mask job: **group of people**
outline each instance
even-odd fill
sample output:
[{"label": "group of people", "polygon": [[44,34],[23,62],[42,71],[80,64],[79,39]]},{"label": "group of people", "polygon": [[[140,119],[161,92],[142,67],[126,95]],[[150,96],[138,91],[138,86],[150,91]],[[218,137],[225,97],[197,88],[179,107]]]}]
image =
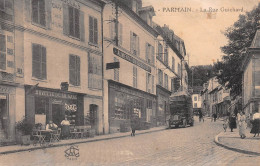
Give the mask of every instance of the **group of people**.
[{"label": "group of people", "polygon": [[[65,115],[65,119],[61,122],[61,136],[64,140],[65,139],[69,138],[70,134],[70,121],[68,120],[66,116]],[[46,130],[49,131],[54,131],[58,130],[58,126],[54,123],[53,122],[51,119],[48,124],[46,126]],[[50,140],[51,136],[50,134],[45,136],[47,137],[47,140]]]},{"label": "group of people", "polygon": [[[245,133],[247,126],[247,118],[245,114],[245,112],[241,111],[235,115],[234,113],[232,114],[228,114],[226,118],[224,118],[224,122],[223,126],[225,133],[228,125],[229,123],[229,127],[231,130],[232,133],[233,131],[233,129],[237,128],[238,126],[240,138],[242,139],[246,138],[246,134]],[[250,133],[254,134],[254,138],[255,137],[257,133],[259,137],[260,127],[260,113],[258,112],[256,112],[253,116],[251,123],[253,124],[252,128],[250,132]]]}]

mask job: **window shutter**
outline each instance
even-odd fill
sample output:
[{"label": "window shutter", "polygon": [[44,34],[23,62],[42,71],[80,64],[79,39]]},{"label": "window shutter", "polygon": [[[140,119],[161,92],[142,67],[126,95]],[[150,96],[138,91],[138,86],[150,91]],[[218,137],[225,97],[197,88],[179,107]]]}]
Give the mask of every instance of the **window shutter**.
[{"label": "window shutter", "polygon": [[154,76],[152,74],[152,93],[154,93]]},{"label": "window shutter", "polygon": [[41,51],[42,49],[41,54],[41,77],[42,79],[46,79],[47,78],[47,74],[46,61],[46,48],[45,47],[41,47]]},{"label": "window shutter", "polygon": [[148,73],[146,73],[146,90],[148,93],[149,86],[148,88],[149,79],[148,81],[149,76],[148,78]]},{"label": "window shutter", "polygon": [[92,19],[94,20],[94,29],[93,27],[94,31],[94,44],[98,44],[98,23],[96,18]]},{"label": "window shutter", "polygon": [[155,47],[151,46],[151,56],[152,60],[151,61],[153,65],[155,60],[154,53],[154,48]]},{"label": "window shutter", "polygon": [[70,84],[75,85],[75,71],[74,73],[75,69],[75,56],[71,55],[69,55],[69,80]]},{"label": "window shutter", "polygon": [[140,56],[140,49],[139,40],[139,36],[135,37],[137,38],[136,45],[137,56]]},{"label": "window shutter", "polygon": [[50,0],[46,0],[45,2],[46,16],[46,24],[48,29],[51,29],[52,15],[51,17],[52,13],[52,1]]},{"label": "window shutter", "polygon": [[122,38],[123,32],[123,28],[121,23],[117,24],[119,25],[119,45],[122,46],[123,36]]},{"label": "window shutter", "polygon": [[134,45],[133,40],[133,33],[134,32],[130,31],[130,52],[133,53],[133,43]]},{"label": "window shutter", "polygon": [[24,3],[25,3],[24,8],[25,15],[25,19],[27,22],[31,22],[31,11],[32,7],[31,4],[31,0],[25,0]]},{"label": "window shutter", "polygon": [[80,83],[80,57],[78,56],[76,56],[76,74],[77,76],[76,81],[76,85],[78,85],[79,87]]},{"label": "window shutter", "polygon": [[70,31],[69,26],[70,28],[69,23],[69,12],[68,5],[64,4],[63,5],[63,32],[65,35],[69,35],[69,29]]},{"label": "window shutter", "polygon": [[41,62],[41,56],[40,45],[34,44],[32,46],[32,76],[38,78],[40,78],[41,74],[41,70],[40,72],[41,68],[40,70],[41,65],[40,60]]},{"label": "window shutter", "polygon": [[93,24],[93,19],[90,15],[89,18],[89,42],[93,43],[94,40],[93,39],[94,35],[93,37],[94,32],[93,34],[94,31],[93,26],[94,22]]},{"label": "window shutter", "polygon": [[145,53],[146,57],[146,62],[149,62],[149,47],[147,42],[146,44],[146,55]]},{"label": "window shutter", "polygon": [[84,12],[82,11],[80,11],[79,19],[80,23],[80,39],[83,43],[85,40],[85,28],[84,25],[85,27],[84,20]]}]

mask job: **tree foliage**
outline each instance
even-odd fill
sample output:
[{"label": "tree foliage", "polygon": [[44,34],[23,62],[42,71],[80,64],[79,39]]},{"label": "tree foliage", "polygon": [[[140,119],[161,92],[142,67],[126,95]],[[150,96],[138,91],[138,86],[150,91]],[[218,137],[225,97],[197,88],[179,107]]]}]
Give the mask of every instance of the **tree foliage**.
[{"label": "tree foliage", "polygon": [[213,74],[213,70],[212,72],[213,66],[211,65],[202,65],[198,66],[194,66],[188,69],[188,75],[189,85],[190,87],[195,86],[202,86],[203,84],[204,83],[208,81],[211,76],[212,78]]},{"label": "tree foliage", "polygon": [[257,27],[257,23],[260,19],[260,2],[258,6],[251,11],[239,16],[239,19],[230,27],[226,30],[224,34],[228,39],[228,44],[220,48],[225,55],[222,57],[222,61],[218,62],[213,66],[215,71],[221,70],[223,72],[217,76],[220,84],[225,85],[226,87],[231,89],[231,95],[234,96],[240,95],[242,91],[242,76],[243,72],[241,69],[244,59],[247,54],[247,50],[250,46],[254,37]]}]

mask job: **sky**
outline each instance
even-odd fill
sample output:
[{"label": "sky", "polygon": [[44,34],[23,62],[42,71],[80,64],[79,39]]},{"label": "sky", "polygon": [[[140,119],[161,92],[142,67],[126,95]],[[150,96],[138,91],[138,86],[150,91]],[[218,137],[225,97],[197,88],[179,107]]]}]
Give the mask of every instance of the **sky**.
[{"label": "sky", "polygon": [[[153,17],[153,21],[158,24],[162,26],[165,24],[169,26],[173,30],[176,35],[180,37],[184,40],[187,54],[189,54],[189,66],[202,65],[207,65],[212,64],[218,60],[221,60],[222,54],[220,47],[225,45],[228,41],[224,34],[225,30],[229,27],[233,25],[234,22],[238,20],[240,14],[244,14],[245,12],[250,11],[257,5],[260,0],[143,0],[143,6],[147,6],[152,5],[155,10],[156,16]],[[186,8],[191,9],[191,12],[185,12],[180,10]],[[238,9],[238,11],[227,11],[228,9]],[[179,8],[179,11],[172,9],[173,8]],[[207,12],[202,12],[205,8]],[[221,9],[225,9],[226,11],[224,11]],[[211,7],[211,12],[209,11]]]}]

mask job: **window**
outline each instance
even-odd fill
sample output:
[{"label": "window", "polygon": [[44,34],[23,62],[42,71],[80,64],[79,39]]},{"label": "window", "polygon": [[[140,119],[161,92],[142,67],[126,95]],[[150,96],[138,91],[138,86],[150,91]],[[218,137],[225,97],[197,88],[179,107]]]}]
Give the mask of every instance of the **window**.
[{"label": "window", "polygon": [[175,92],[174,83],[174,79],[171,79],[171,92]]},{"label": "window", "polygon": [[158,84],[161,86],[163,86],[163,74],[162,70],[158,69]]},{"label": "window", "polygon": [[46,20],[45,16],[46,18],[45,12],[46,14],[45,9],[45,0],[32,0],[32,19],[33,23],[34,23],[38,24],[42,26],[46,26]]},{"label": "window", "polygon": [[97,19],[91,16],[89,16],[89,42],[93,43],[94,44],[98,44],[98,28],[97,28],[98,26]]},{"label": "window", "polygon": [[91,88],[98,89],[102,89],[102,69],[101,56],[90,53],[88,53],[88,87]]},{"label": "window", "polygon": [[168,88],[168,75],[166,73],[164,76],[164,82],[165,84],[164,86],[167,90]]},{"label": "window", "polygon": [[148,43],[146,43],[146,61],[150,64],[154,64],[154,47],[152,46]]},{"label": "window", "polygon": [[[117,69],[114,69],[114,79],[115,81],[119,81],[119,68],[115,68]],[[119,61],[115,56],[114,58],[114,62],[119,62]]]},{"label": "window", "polygon": [[146,78],[146,89],[148,93],[154,93],[154,76],[149,73],[147,73]]},{"label": "window", "polygon": [[197,103],[194,103],[194,108],[197,108]]},{"label": "window", "polygon": [[137,88],[137,67],[133,66],[133,87],[136,88]]},{"label": "window", "polygon": [[0,0],[0,18],[5,20],[12,21],[13,19],[13,1],[11,0]]},{"label": "window", "polygon": [[181,66],[178,62],[178,75],[182,74],[181,73]]},{"label": "window", "polygon": [[76,55],[69,55],[69,80],[70,84],[76,86],[80,86],[80,57]]},{"label": "window", "polygon": [[161,60],[163,60],[163,48],[162,44],[158,42],[158,58]]},{"label": "window", "polygon": [[81,41],[85,41],[85,36],[84,19],[84,13],[77,8],[69,6],[70,5],[63,4],[63,32],[64,34],[81,40]]},{"label": "window", "polygon": [[35,97],[35,105],[38,107],[35,107],[35,114],[45,115],[48,114],[49,104],[49,99],[47,98],[39,97]]},{"label": "window", "polygon": [[175,60],[173,56],[172,59],[172,70],[175,71]]},{"label": "window", "polygon": [[197,96],[194,96],[194,101],[197,101]]},{"label": "window", "polygon": [[5,35],[0,34],[0,69],[5,70],[6,70],[6,39]]},{"label": "window", "polygon": [[168,47],[164,48],[164,62],[168,67],[168,48],[166,48]]},{"label": "window", "polygon": [[32,44],[32,76],[39,79],[45,79],[47,78],[47,74],[46,69],[47,71],[46,64],[46,48],[44,46],[37,44]]},{"label": "window", "polygon": [[130,33],[130,49],[131,53],[137,56],[139,56],[139,38],[135,33],[131,32]]}]

